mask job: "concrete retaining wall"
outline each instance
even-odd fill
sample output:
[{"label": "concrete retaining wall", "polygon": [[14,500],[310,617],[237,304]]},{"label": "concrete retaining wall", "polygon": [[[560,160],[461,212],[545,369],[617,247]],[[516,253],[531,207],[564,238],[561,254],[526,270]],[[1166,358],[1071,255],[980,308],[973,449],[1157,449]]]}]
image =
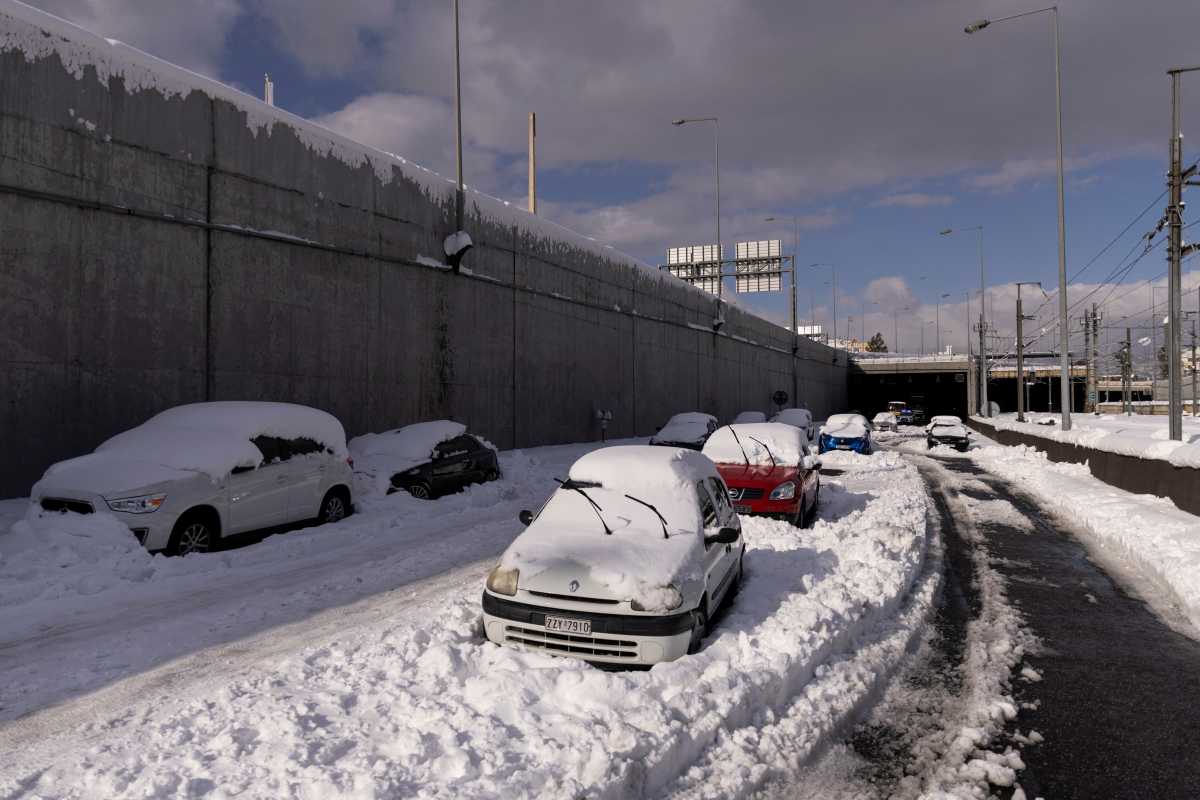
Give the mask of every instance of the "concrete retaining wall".
[{"label": "concrete retaining wall", "polygon": [[1089,448],[1010,430],[996,430],[993,426],[971,418],[967,423],[976,430],[1003,445],[1025,445],[1045,452],[1051,461],[1086,464],[1094,477],[1110,485],[1133,493],[1155,495],[1171,499],[1178,508],[1192,514],[1200,514],[1200,469],[1176,466],[1162,460],[1146,459]]},{"label": "concrete retaining wall", "polygon": [[705,410],[725,420],[743,409],[769,410],[771,393],[782,388],[821,415],[845,408],[845,356],[803,339],[795,356],[787,330],[731,307],[721,333],[712,333],[713,299],[618,253],[490,198],[469,193],[466,226],[476,244],[461,275],[437,268],[443,239],[453,228],[454,186],[402,160],[366,148],[228,89],[30,10],[0,4],[0,443],[0,497],[24,493],[49,463],[90,450],[103,439],[175,404],[207,399],[270,399],[310,404],[337,414],[351,434],[452,416],[505,448],[597,438],[596,408],[613,410],[609,436],[647,435],[678,410]]}]

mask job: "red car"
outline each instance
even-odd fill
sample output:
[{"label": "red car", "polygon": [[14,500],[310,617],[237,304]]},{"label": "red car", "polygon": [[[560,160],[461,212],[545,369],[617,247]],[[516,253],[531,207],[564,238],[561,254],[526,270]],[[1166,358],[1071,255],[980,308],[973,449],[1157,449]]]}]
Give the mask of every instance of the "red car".
[{"label": "red car", "polygon": [[739,514],[760,514],[783,519],[801,527],[811,524],[815,517],[819,491],[819,460],[807,452],[804,432],[793,426],[780,423],[731,424],[715,431],[706,442],[702,452],[714,462],[728,488],[731,501]]}]

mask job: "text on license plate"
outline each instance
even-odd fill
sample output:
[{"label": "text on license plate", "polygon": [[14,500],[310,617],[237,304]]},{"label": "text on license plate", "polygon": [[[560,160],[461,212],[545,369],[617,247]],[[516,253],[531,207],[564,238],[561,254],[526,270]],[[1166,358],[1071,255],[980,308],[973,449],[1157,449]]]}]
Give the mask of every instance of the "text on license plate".
[{"label": "text on license plate", "polygon": [[853,446],[850,444],[839,443],[836,447],[840,450],[848,450],[853,449]]},{"label": "text on license plate", "polygon": [[544,622],[544,626],[546,630],[575,634],[582,634],[587,635],[591,633],[591,624],[590,620],[586,620],[546,616]]},{"label": "text on license plate", "polygon": [[737,513],[752,513],[752,509],[751,506],[743,504],[735,504],[734,508]]}]

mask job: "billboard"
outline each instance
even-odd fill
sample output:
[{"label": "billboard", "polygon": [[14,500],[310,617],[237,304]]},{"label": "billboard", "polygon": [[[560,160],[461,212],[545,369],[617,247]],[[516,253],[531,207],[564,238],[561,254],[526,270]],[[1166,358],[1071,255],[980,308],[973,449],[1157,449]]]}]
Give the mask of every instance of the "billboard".
[{"label": "billboard", "polygon": [[797,335],[813,338],[819,338],[824,336],[823,326],[817,324],[812,325],[803,325],[797,326]]},{"label": "billboard", "polygon": [[667,270],[676,277],[714,295],[718,294],[720,267],[717,256],[718,249],[717,245],[697,245],[669,248],[667,255]]},{"label": "billboard", "polygon": [[735,280],[735,288],[738,293],[772,292],[781,291],[783,266],[780,240],[763,240],[736,243]]}]

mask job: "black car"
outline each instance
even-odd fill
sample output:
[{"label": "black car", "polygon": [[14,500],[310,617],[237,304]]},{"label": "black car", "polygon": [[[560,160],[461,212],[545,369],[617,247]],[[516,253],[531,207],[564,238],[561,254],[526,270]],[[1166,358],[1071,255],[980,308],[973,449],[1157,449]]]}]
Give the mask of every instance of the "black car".
[{"label": "black car", "polygon": [[389,494],[404,490],[416,498],[428,499],[460,491],[467,485],[495,480],[501,477],[496,450],[467,431],[463,424],[445,420],[416,424],[378,434],[365,434],[347,444],[354,461],[355,478],[363,481],[364,493]]},{"label": "black car", "polygon": [[951,445],[961,452],[965,452],[969,446],[969,433],[961,423],[954,423],[948,422],[938,423],[936,416],[934,422],[927,427],[927,448],[931,449],[939,445]]},{"label": "black car", "polygon": [[392,475],[389,493],[403,490],[418,498],[427,499],[460,491],[467,485],[495,480],[501,477],[496,451],[486,446],[472,435],[465,433],[435,446],[430,461]]}]

